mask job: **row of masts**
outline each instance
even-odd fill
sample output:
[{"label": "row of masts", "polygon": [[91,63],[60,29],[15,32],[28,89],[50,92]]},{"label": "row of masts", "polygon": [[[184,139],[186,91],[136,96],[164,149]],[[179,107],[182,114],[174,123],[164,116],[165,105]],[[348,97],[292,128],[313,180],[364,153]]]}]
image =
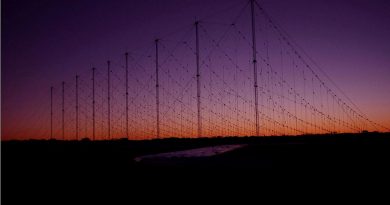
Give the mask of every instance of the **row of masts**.
[{"label": "row of masts", "polygon": [[[255,0],[250,0],[251,6],[251,16],[252,38],[252,47],[253,57],[252,61],[253,65],[254,85],[254,107],[256,132],[256,136],[259,136],[260,131],[259,126],[258,99],[257,65],[256,55],[257,51],[256,50],[255,19],[254,6]],[[195,28],[196,64],[197,100],[197,136],[202,137],[201,96],[201,80],[200,65],[199,36],[198,27],[200,22],[196,21],[194,24]],[[160,139],[160,104],[159,81],[159,62],[158,47],[159,39],[155,39],[155,72],[156,102],[156,137]],[[129,98],[128,85],[129,81],[128,54],[126,51],[125,56],[125,84],[126,108],[126,138],[129,139],[129,106],[128,108],[129,103],[128,98]],[[111,74],[110,65],[110,61],[107,61],[107,103],[108,108],[107,112],[108,128],[108,139],[111,139],[111,99],[110,72]],[[94,66],[92,69],[92,140],[95,140],[95,126],[95,111],[95,75],[96,69]],[[76,75],[76,103],[75,107],[76,113],[76,139],[79,140],[79,100],[78,85],[79,75]],[[62,82],[62,139],[65,140],[65,82]],[[53,85],[50,89],[50,101],[51,105],[50,110],[50,138],[53,139],[53,89]]]}]

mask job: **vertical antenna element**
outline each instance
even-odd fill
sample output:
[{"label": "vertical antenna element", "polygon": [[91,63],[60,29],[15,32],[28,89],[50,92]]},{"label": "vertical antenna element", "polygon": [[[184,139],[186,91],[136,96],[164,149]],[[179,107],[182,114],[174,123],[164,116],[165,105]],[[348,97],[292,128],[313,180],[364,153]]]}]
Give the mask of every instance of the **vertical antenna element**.
[{"label": "vertical antenna element", "polygon": [[202,136],[202,132],[201,115],[201,103],[200,98],[201,94],[200,83],[200,73],[199,54],[199,41],[198,26],[199,22],[197,21],[195,22],[196,40],[196,64],[197,70],[196,70],[197,88],[197,108],[198,132],[198,138]]},{"label": "vertical antenna element", "polygon": [[53,139],[53,86],[51,86],[50,93],[50,104],[51,102],[50,106],[51,108],[50,115],[50,139]]},{"label": "vertical antenna element", "polygon": [[78,81],[79,77],[80,76],[76,75],[76,108],[75,106],[76,110],[76,140],[80,139],[79,138],[79,112],[78,114],[79,110],[79,106],[78,91]]},{"label": "vertical antenna element", "polygon": [[95,72],[96,68],[92,68],[92,99],[93,97],[92,102],[92,111],[93,113],[92,112],[93,124],[93,128],[92,139],[95,140]]},{"label": "vertical antenna element", "polygon": [[108,103],[108,139],[111,139],[111,129],[110,131],[111,125],[111,115],[110,110],[111,112],[110,107],[111,109],[110,104],[110,61],[107,61],[107,71],[108,85],[107,83],[108,89],[108,93],[107,97]]},{"label": "vertical antenna element", "polygon": [[159,138],[160,136],[160,130],[159,107],[159,81],[158,58],[158,43],[159,39],[156,39],[155,42],[155,48],[156,54],[155,58],[156,72],[156,110],[157,132],[156,137]]},{"label": "vertical antenna element", "polygon": [[255,27],[255,23],[254,4],[255,0],[250,0],[251,2],[251,14],[252,32],[252,41],[253,55],[253,59],[254,77],[254,87],[255,105],[255,112],[256,130],[256,136],[259,136],[259,125],[258,106],[258,91],[257,72],[257,62],[256,57],[257,53],[256,48],[256,42]]},{"label": "vertical antenna element", "polygon": [[65,91],[64,86],[65,88],[65,82],[62,82],[62,139],[65,140],[65,114]]},{"label": "vertical antenna element", "polygon": [[129,135],[128,122],[129,117],[128,114],[128,94],[129,96],[128,89],[128,54],[126,51],[125,56],[125,61],[126,65],[125,63],[126,75],[125,73],[126,77],[126,86],[125,84],[126,88],[125,90],[126,94],[126,135],[127,139],[129,139]]}]

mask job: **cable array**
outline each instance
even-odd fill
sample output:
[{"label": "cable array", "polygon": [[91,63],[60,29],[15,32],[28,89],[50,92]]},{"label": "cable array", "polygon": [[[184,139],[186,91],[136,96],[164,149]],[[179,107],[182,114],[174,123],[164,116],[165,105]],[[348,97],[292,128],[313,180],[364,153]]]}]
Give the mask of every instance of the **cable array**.
[{"label": "cable array", "polygon": [[[53,85],[47,93],[50,110],[44,105],[35,112],[47,113],[28,128],[42,137],[69,140],[88,138],[95,140],[103,140],[123,138],[134,139],[145,139],[175,137],[251,136],[269,136],[315,134],[372,131],[386,131],[390,129],[367,118],[347,96],[335,84],[325,73],[287,34],[266,12],[258,2],[251,0],[241,6],[229,7],[228,10],[237,13],[230,19],[219,19],[214,15],[199,20],[192,24],[158,39],[143,53],[127,51],[116,60],[112,59],[85,70],[75,76],[74,81]],[[32,114],[30,119],[40,115]]]}]

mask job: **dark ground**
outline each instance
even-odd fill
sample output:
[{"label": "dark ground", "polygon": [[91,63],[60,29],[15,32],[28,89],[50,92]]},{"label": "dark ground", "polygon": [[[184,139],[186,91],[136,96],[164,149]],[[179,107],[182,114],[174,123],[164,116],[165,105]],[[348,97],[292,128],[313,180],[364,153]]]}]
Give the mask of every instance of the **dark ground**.
[{"label": "dark ground", "polygon": [[[82,199],[87,202],[107,200],[112,204],[116,201],[131,200],[144,194],[158,193],[165,192],[171,194],[196,190],[203,192],[223,189],[228,190],[244,189],[251,187],[259,187],[267,183],[282,187],[283,182],[292,182],[292,186],[304,183],[314,184],[319,183],[333,184],[337,189],[337,184],[344,181],[348,183],[375,182],[384,183],[388,188],[386,181],[390,173],[389,163],[390,149],[390,133],[364,133],[362,134],[349,134],[288,137],[263,137],[192,139],[169,139],[145,141],[129,141],[125,140],[109,141],[35,141],[12,141],[2,142],[2,204],[35,204],[46,203],[55,204],[66,201],[78,204]],[[213,157],[179,160],[167,160],[163,162],[145,162],[137,163],[132,160],[135,156],[215,145],[220,144],[248,144],[246,147]]]}]

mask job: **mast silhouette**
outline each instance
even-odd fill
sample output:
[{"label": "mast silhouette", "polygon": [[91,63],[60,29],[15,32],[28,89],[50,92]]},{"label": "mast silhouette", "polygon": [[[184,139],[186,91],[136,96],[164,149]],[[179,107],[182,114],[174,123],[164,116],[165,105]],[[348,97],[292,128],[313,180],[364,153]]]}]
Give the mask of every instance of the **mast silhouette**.
[{"label": "mast silhouette", "polygon": [[254,87],[255,107],[255,114],[256,132],[256,136],[259,136],[259,129],[258,102],[258,89],[257,70],[257,58],[256,43],[255,24],[255,13],[254,6],[255,0],[250,0],[251,2],[251,18],[252,36],[252,40],[253,58],[252,63],[253,61],[254,82]]},{"label": "mast silhouette", "polygon": [[156,111],[157,130],[156,137],[159,138],[160,138],[160,118],[159,113],[160,115],[159,106],[159,74],[158,57],[158,43],[159,39],[155,39],[155,58],[156,76]]},{"label": "mast silhouette", "polygon": [[200,73],[199,54],[199,41],[198,26],[199,22],[197,20],[195,23],[196,41],[196,70],[197,88],[197,114],[198,132],[198,138],[202,136],[202,132],[201,115],[201,101],[200,97],[201,97]]}]

